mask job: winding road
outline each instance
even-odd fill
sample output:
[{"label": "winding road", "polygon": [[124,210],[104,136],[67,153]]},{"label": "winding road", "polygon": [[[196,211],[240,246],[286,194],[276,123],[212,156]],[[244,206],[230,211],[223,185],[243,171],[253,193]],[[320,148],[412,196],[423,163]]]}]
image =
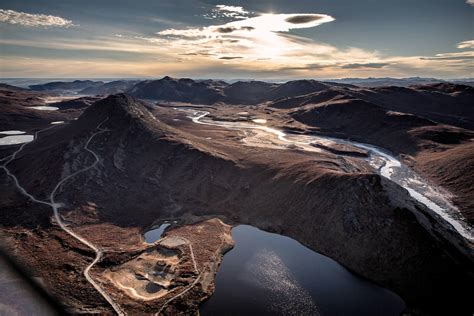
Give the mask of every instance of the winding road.
[{"label": "winding road", "polygon": [[[447,223],[464,238],[472,242],[474,241],[473,230],[463,222],[456,208],[441,190],[429,184],[412,170],[403,164],[396,158],[376,146],[323,136],[307,135],[289,135],[277,129],[262,125],[245,122],[233,122],[204,119],[210,112],[205,111],[187,110],[193,122],[199,124],[223,127],[232,130],[249,130],[258,131],[265,134],[262,138],[268,140],[268,136],[276,137],[280,142],[297,146],[301,149],[309,151],[321,151],[312,144],[342,144],[349,145],[369,151],[368,163],[382,176],[398,184],[407,190],[412,198],[423,204],[438,215],[440,219]],[[63,204],[57,200],[57,194],[68,181],[72,181],[75,177],[96,167],[101,158],[89,146],[95,137],[110,130],[101,127],[107,122],[107,118],[96,126],[96,130],[91,134],[83,148],[94,157],[94,162],[87,166],[70,174],[59,181],[51,192],[47,201],[37,199],[24,188],[8,166],[27,145],[32,142],[22,144],[13,154],[0,160],[0,162],[4,161],[0,166],[14,182],[19,191],[33,202],[51,207],[55,220],[60,228],[76,240],[94,251],[96,258],[83,270],[84,277],[109,304],[118,315],[127,315],[121,308],[89,274],[96,263],[100,261],[103,255],[103,250],[75,232],[64,223],[59,212]],[[155,315],[159,315],[169,303],[190,291],[200,280],[202,276],[197,265],[192,244],[187,238],[179,237],[187,243],[197,276],[195,280],[181,292],[166,300]],[[40,133],[58,126],[54,125],[38,131],[34,135],[33,142],[37,139]]]},{"label": "winding road", "polygon": [[[95,160],[92,164],[69,175],[62,179],[58,182],[49,196],[49,201],[44,201],[36,199],[34,196],[27,192],[25,188],[21,186],[17,178],[7,167],[25,147],[25,146],[31,142],[22,144],[8,159],[7,161],[0,166],[6,172],[8,176],[12,178],[16,186],[20,191],[24,195],[34,202],[45,205],[50,206],[53,211],[55,219],[60,228],[77,240],[91,249],[95,252],[95,258],[84,270],[84,275],[87,280],[101,295],[111,306],[118,315],[125,315],[119,305],[115,303],[112,299],[90,275],[90,270],[95,264],[101,260],[103,254],[102,250],[81,236],[77,234],[65,225],[61,218],[59,211],[63,204],[55,201],[56,195],[63,184],[72,179],[76,176],[93,168],[99,163],[99,157],[89,146],[94,137],[109,130],[103,129],[102,125],[109,119],[107,118],[96,127],[96,131],[90,136],[86,142],[84,149],[91,154],[92,154]],[[54,125],[47,128],[37,131],[32,142],[35,141],[40,133],[58,126],[59,125]]]}]

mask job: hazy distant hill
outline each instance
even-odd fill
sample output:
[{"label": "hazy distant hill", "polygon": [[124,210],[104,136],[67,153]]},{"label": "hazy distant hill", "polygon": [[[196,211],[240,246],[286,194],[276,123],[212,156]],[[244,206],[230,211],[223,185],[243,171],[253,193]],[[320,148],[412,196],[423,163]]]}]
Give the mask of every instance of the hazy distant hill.
[{"label": "hazy distant hill", "polygon": [[444,83],[448,82],[467,85],[474,86],[474,78],[446,80],[434,78],[423,78],[419,77],[403,78],[394,78],[386,77],[384,78],[355,78],[333,79],[329,81],[334,82],[351,84],[363,87],[369,87],[392,86],[407,87],[413,85],[419,85],[440,83]]},{"label": "hazy distant hill", "polygon": [[79,91],[88,88],[97,87],[103,84],[103,81],[81,80],[76,80],[71,82],[65,81],[61,81],[51,82],[44,84],[34,85],[30,85],[29,88],[33,90],[40,91],[60,91],[64,90],[73,91]]},{"label": "hazy distant hill", "polygon": [[222,89],[228,84],[222,81],[204,80],[197,81],[190,79],[176,79],[167,76],[161,79],[141,81],[125,92],[135,97],[146,99],[150,99],[172,101],[211,104],[223,100]]},{"label": "hazy distant hill", "polygon": [[99,85],[89,86],[79,92],[79,94],[92,95],[100,95],[98,94],[105,95],[114,94],[124,92],[131,88],[140,81],[134,80],[118,80],[105,83]]}]

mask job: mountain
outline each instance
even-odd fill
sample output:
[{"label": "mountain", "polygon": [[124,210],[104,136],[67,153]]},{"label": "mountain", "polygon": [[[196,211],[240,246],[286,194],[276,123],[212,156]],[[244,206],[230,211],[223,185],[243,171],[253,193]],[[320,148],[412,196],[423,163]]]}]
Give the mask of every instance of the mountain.
[{"label": "mountain", "polygon": [[26,106],[30,106],[35,103],[40,104],[44,103],[44,99],[46,96],[46,94],[40,92],[32,91],[31,90],[5,84],[0,84],[0,101],[2,106],[9,105]]},{"label": "mountain", "polygon": [[128,90],[140,81],[134,80],[119,80],[117,81],[113,81],[105,83],[101,85],[87,87],[79,92],[79,94],[90,95],[107,95],[120,93],[124,92]]},{"label": "mountain", "polygon": [[416,86],[412,86],[407,88],[394,86],[371,88],[359,88],[331,87],[327,89],[295,97],[287,97],[276,100],[267,105],[271,107],[283,109],[295,108],[314,103],[328,102],[332,100],[343,99],[360,99],[377,105],[391,111],[413,114],[441,123],[447,124],[469,129],[474,129],[474,108],[471,101],[474,100],[474,88],[469,86],[443,83],[439,84]]},{"label": "mountain", "polygon": [[290,116],[296,120],[310,126],[318,128],[320,132],[335,135],[339,135],[345,138],[356,139],[360,141],[378,145],[396,152],[400,152],[411,153],[416,150],[416,144],[410,137],[407,131],[422,126],[427,126],[436,125],[432,121],[409,114],[389,111],[372,103],[358,99],[340,99],[318,104],[312,104],[295,110],[290,112]]},{"label": "mountain", "polygon": [[0,91],[8,91],[23,92],[28,91],[28,89],[16,86],[3,83],[0,83]]},{"label": "mountain", "polygon": [[223,96],[221,91],[227,84],[223,82],[209,80],[195,81],[191,79],[175,79],[167,76],[159,80],[149,80],[140,82],[128,90],[127,93],[137,98],[161,100],[164,101],[200,103],[207,104],[212,104],[223,100]]},{"label": "mountain", "polygon": [[269,92],[265,99],[269,101],[274,100],[285,97],[293,97],[306,94],[320,91],[325,90],[331,87],[332,85],[313,80],[296,80],[294,81],[289,81],[276,87]]},{"label": "mountain", "polygon": [[303,95],[299,95],[291,97],[283,97],[268,103],[267,106],[277,109],[290,109],[302,107],[308,104],[316,104],[330,101],[334,100],[345,99],[349,99],[353,97],[350,93],[351,90],[342,89],[335,87]]},{"label": "mountain", "polygon": [[29,108],[35,106],[45,106],[44,99],[49,96],[43,92],[39,92],[13,86],[2,84],[0,88],[0,130],[16,130],[29,131],[54,121],[61,121],[75,117],[72,113],[68,114],[51,111],[41,111]]},{"label": "mountain", "polygon": [[278,86],[278,84],[274,84],[261,81],[239,81],[229,85],[224,88],[223,93],[225,95],[225,99],[226,103],[233,104],[256,104],[265,100],[268,93],[274,88]]},{"label": "mountain", "polygon": [[[469,293],[462,289],[471,282],[466,271],[465,259],[441,239],[434,238],[413,214],[424,217],[427,224],[436,223],[424,206],[411,199],[406,191],[394,183],[368,171],[364,161],[340,156],[324,151],[316,155],[296,150],[276,150],[268,148],[244,146],[232,131],[185,122],[186,114],[181,111],[170,112],[170,108],[153,106],[123,94],[117,94],[98,101],[88,107],[78,119],[46,131],[35,141],[27,146],[9,166],[27,191],[39,199],[46,200],[58,181],[70,175],[76,175],[61,186],[55,199],[62,203],[61,214],[68,226],[104,250],[104,258],[93,268],[93,274],[123,306],[137,313],[156,311],[168,297],[152,300],[134,300],[126,296],[105,277],[105,273],[146,252],[141,235],[153,221],[176,217],[185,223],[216,216],[230,223],[247,223],[263,229],[292,237],[311,248],[327,255],[364,277],[383,285],[401,295],[411,308],[444,312],[469,308]],[[3,174],[0,183],[2,195],[0,220],[28,266],[60,300],[80,311],[96,305],[103,314],[110,311],[107,304],[83,278],[82,270],[92,261],[91,250],[74,240],[55,225],[50,208],[33,203],[14,190],[14,186]],[[329,120],[347,119],[346,108],[356,109],[359,124],[370,118],[368,111],[373,111],[376,118],[383,120],[387,114],[385,109],[367,102],[346,100],[335,104],[313,108]],[[199,282],[191,297],[171,303],[176,312],[195,312],[198,303],[212,293],[206,290],[204,284],[214,281],[215,269],[203,283]],[[201,264],[210,258],[197,252],[197,262]],[[95,161],[96,156],[98,160],[94,167],[81,172]],[[413,117],[417,126],[425,120]],[[187,85],[186,81],[169,85]],[[73,268],[66,262],[76,262]],[[233,107],[222,107],[225,112]]]},{"label": "mountain", "polygon": [[100,86],[104,84],[102,81],[80,80],[76,80],[72,81],[60,81],[45,83],[47,84],[30,85],[29,88],[36,91],[54,91],[58,92],[65,91],[74,91],[76,92],[87,88],[91,88]]},{"label": "mountain", "polygon": [[390,110],[410,113],[415,114],[443,123],[470,129],[474,129],[474,108],[471,101],[474,100],[474,88],[469,86],[449,84],[444,83],[431,85],[415,86],[409,88],[391,87],[383,87],[366,90],[355,91],[354,95],[376,103]]},{"label": "mountain", "polygon": [[454,79],[449,81],[435,78],[423,78],[419,77],[403,78],[393,78],[388,77],[384,78],[355,78],[333,79],[330,80],[331,82],[344,83],[350,84],[362,87],[374,87],[389,86],[408,87],[412,85],[421,85],[441,83],[445,83],[450,82],[456,84],[461,84],[473,86],[474,80],[470,79]]},{"label": "mountain", "polygon": [[[474,109],[469,100],[474,100],[473,87],[442,83],[432,85],[414,86],[407,88],[400,87],[358,88],[334,88],[291,98],[282,98],[267,105],[315,132],[335,137],[355,140],[359,142],[373,144],[399,155],[406,163],[441,187],[450,188],[459,209],[466,221],[472,223],[474,219],[471,202],[474,198],[474,192],[469,184],[472,172],[469,162],[473,159],[468,149],[472,147],[474,136]],[[448,175],[457,175],[455,181]],[[452,161],[449,161],[450,154],[454,154]]]},{"label": "mountain", "polygon": [[199,104],[213,104],[218,102],[222,102],[228,104],[255,104],[278,99],[284,97],[293,97],[327,89],[336,86],[350,87],[348,85],[333,83],[324,83],[313,80],[304,80],[290,81],[282,84],[257,81],[240,81],[229,84],[222,81],[182,79],[177,79],[166,77],[159,80],[152,80],[139,82],[133,87],[125,91],[135,97],[140,98],[176,102],[185,102]]},{"label": "mountain", "polygon": [[228,86],[222,91],[225,96],[225,102],[229,104],[257,104],[263,102],[270,101],[286,97],[293,97],[327,89],[331,87],[331,85],[312,80],[298,80],[294,81],[290,81],[282,84],[262,82],[263,81],[238,81]]}]

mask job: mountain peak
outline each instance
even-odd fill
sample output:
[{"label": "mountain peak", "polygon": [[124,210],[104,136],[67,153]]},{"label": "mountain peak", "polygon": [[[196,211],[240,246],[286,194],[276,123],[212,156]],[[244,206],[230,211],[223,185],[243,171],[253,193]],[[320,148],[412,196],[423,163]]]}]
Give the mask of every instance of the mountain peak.
[{"label": "mountain peak", "polygon": [[84,111],[84,113],[79,118],[78,123],[87,125],[91,124],[96,125],[100,122],[106,120],[110,122],[109,124],[117,125],[119,128],[123,128],[130,124],[137,123],[151,126],[156,125],[157,121],[150,111],[147,109],[147,105],[143,102],[123,93],[118,93],[120,94],[111,95],[96,102]]}]

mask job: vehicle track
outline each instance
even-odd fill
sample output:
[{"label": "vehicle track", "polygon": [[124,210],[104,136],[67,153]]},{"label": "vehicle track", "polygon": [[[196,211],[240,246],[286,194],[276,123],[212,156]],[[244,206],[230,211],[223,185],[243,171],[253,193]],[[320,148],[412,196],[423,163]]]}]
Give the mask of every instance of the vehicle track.
[{"label": "vehicle track", "polygon": [[[199,272],[195,258],[193,250],[192,243],[186,238],[179,236],[179,238],[180,238],[187,242],[190,249],[191,256],[194,266],[195,270],[198,275],[196,279],[184,290],[176,295],[167,300],[161,307],[157,313],[155,313],[155,316],[159,316],[160,314],[167,305],[171,302],[177,298],[182,296],[191,290],[200,280],[203,274]],[[224,243],[224,239],[221,239],[221,242],[217,252],[215,253],[213,261],[217,259],[217,257],[219,254],[219,250],[222,246]],[[224,233],[220,227],[219,228],[221,235],[225,234]]]},{"label": "vehicle track", "polygon": [[197,267],[197,263],[195,259],[194,251],[193,250],[192,243],[186,238],[179,236],[180,239],[184,240],[187,244],[190,250],[191,258],[193,262],[194,268],[198,276],[189,286],[189,287],[184,290],[176,295],[165,301],[159,310],[155,315],[158,316],[168,304],[177,298],[183,295],[193,288],[201,278],[201,275]]},{"label": "vehicle track", "polygon": [[[7,165],[13,161],[16,157],[24,148],[30,142],[22,144],[19,149],[15,151],[5,163],[0,166],[13,180],[16,186],[21,192],[24,195],[34,202],[49,206],[53,209],[54,216],[57,223],[61,229],[74,238],[94,251],[96,256],[92,262],[84,270],[84,275],[86,279],[111,306],[118,315],[125,315],[125,313],[100,286],[90,275],[90,270],[95,264],[101,260],[103,254],[102,250],[87,240],[76,233],[65,225],[60,216],[58,209],[62,207],[62,203],[55,202],[55,198],[57,193],[64,183],[78,175],[95,167],[101,159],[99,157],[94,151],[89,148],[89,146],[94,137],[109,130],[103,129],[102,126],[108,119],[108,117],[95,128],[99,131],[93,133],[88,139],[84,147],[85,150],[93,155],[95,161],[90,165],[67,176],[58,182],[49,196],[49,202],[36,199],[35,197],[26,191],[26,189],[21,186],[16,176],[8,169]],[[40,133],[55,127],[59,125],[55,125],[50,127],[37,131],[32,142],[35,141]]]}]

